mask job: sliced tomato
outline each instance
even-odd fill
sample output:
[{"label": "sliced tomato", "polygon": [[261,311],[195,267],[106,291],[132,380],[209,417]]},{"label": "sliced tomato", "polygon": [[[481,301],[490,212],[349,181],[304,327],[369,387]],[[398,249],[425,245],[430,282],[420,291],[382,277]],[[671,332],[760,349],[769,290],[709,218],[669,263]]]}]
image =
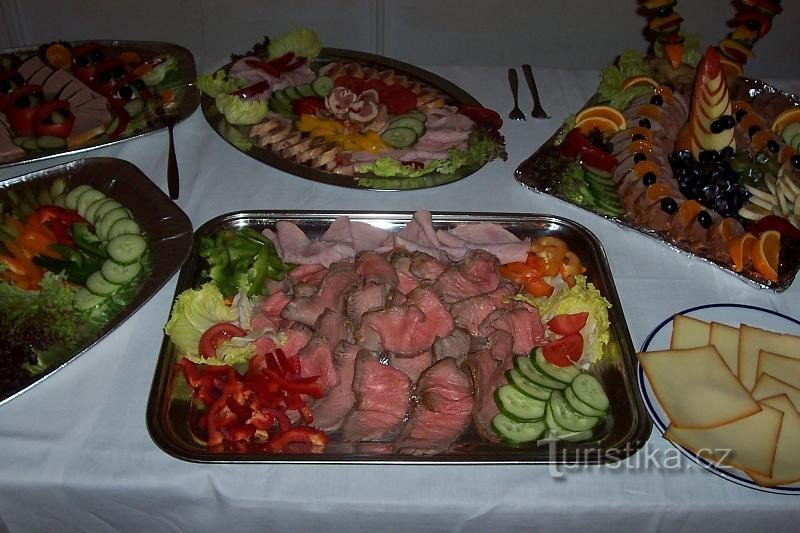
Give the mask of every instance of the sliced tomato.
[{"label": "sliced tomato", "polygon": [[549,330],[555,333],[563,335],[579,332],[586,324],[589,313],[587,312],[578,312],[580,313],[556,315],[548,321],[547,326]]},{"label": "sliced tomato", "polygon": [[459,112],[472,120],[480,126],[487,126],[487,127],[499,130],[503,124],[503,120],[497,112],[491,109],[478,105],[468,104],[459,105]]},{"label": "sliced tomato", "polygon": [[579,360],[582,354],[584,342],[580,333],[571,333],[542,346],[543,354],[546,360],[557,366],[565,367],[571,365]]},{"label": "sliced tomato", "polygon": [[246,335],[246,331],[231,323],[220,323],[210,327],[203,333],[200,339],[199,346],[200,355],[205,358],[212,358],[216,357],[216,350],[218,346],[227,340],[233,337],[240,337]]},{"label": "sliced tomato", "polygon": [[386,105],[387,111],[390,115],[399,115],[404,114],[416,109],[417,97],[410,89],[400,86],[394,85],[380,94],[381,102]]},{"label": "sliced tomato", "polygon": [[334,82],[335,86],[345,87],[355,94],[360,94],[364,89],[365,83],[363,79],[348,75],[343,75],[336,78]]}]

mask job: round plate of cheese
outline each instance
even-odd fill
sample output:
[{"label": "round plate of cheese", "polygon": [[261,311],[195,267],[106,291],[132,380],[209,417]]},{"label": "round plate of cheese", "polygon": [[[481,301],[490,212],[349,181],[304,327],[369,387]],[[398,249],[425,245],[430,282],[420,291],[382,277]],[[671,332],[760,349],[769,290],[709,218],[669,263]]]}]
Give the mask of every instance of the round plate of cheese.
[{"label": "round plate of cheese", "polygon": [[786,494],[800,494],[800,420],[800,321],[772,310],[741,304],[711,304],[684,310],[662,321],[648,336],[638,354],[637,377],[647,410],[664,437],[700,466],[737,484],[761,491]]}]

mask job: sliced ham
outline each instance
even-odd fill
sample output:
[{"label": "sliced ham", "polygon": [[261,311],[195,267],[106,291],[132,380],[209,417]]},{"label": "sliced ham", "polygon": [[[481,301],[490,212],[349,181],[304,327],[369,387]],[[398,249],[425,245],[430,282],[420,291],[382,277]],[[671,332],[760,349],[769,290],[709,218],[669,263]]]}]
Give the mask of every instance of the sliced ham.
[{"label": "sliced ham", "polygon": [[395,444],[395,449],[399,452],[414,455],[427,455],[445,452],[469,427],[473,405],[472,388],[470,378],[459,369],[454,359],[446,358],[434,364],[419,379],[417,393],[419,400]]},{"label": "sliced ham", "polygon": [[46,100],[52,100],[56,98],[67,85],[73,81],[78,81],[73,76],[64,70],[60,69],[56,69],[47,79],[42,86],[44,96]]},{"label": "sliced ham", "polygon": [[29,58],[20,64],[17,70],[20,76],[24,79],[26,83],[30,83],[28,80],[41,68],[46,66],[45,64],[37,54]]}]

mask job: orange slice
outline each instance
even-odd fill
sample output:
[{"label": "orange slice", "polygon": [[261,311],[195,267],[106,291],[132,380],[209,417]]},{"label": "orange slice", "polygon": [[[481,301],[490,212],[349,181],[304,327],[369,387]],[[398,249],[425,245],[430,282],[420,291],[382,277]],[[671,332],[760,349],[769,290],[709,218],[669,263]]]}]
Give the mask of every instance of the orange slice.
[{"label": "orange slice", "polygon": [[630,137],[633,137],[637,135],[641,135],[646,141],[651,142],[653,134],[652,130],[639,126],[635,126],[637,127],[630,128],[626,130]]},{"label": "orange slice", "polygon": [[53,67],[59,69],[65,69],[71,66],[72,60],[72,51],[66,46],[59,43],[54,43],[47,47],[45,53],[45,57],[48,63]]},{"label": "orange slice", "polygon": [[634,165],[633,171],[638,178],[641,179],[649,172],[653,172],[658,178],[661,174],[660,166],[652,161],[648,160],[640,161]]},{"label": "orange slice", "polygon": [[783,145],[779,153],[778,160],[780,164],[784,163],[789,159],[796,154],[795,150],[791,146]]},{"label": "orange slice", "polygon": [[763,129],[755,133],[752,137],[750,146],[753,150],[758,151],[764,150],[769,140],[771,140],[774,138],[774,134],[771,132]]},{"label": "orange slice", "polygon": [[739,125],[745,132],[749,130],[752,126],[757,126],[763,130],[766,128],[766,124],[762,118],[755,113],[749,112],[740,120]]},{"label": "orange slice", "polygon": [[752,113],[752,108],[750,104],[744,101],[740,100],[731,100],[732,108],[734,112],[741,110],[743,110],[747,113]]},{"label": "orange slice", "polygon": [[590,117],[602,117],[613,121],[619,130],[625,129],[627,122],[623,114],[613,107],[604,105],[599,105],[586,108],[579,112],[576,117],[576,123],[579,123],[583,120]]},{"label": "orange slice", "polygon": [[657,120],[661,118],[662,112],[662,108],[654,104],[645,104],[638,107],[637,111],[639,115],[651,118]]},{"label": "orange slice", "polygon": [[630,87],[637,85],[644,85],[648,84],[653,86],[654,89],[659,87],[659,83],[651,77],[645,76],[631,76],[633,77],[626,78],[621,85],[621,89],[624,90]]},{"label": "orange slice", "polygon": [[735,235],[741,231],[741,225],[734,217],[726,217],[720,222],[718,230],[721,237],[726,244],[738,235]]},{"label": "orange slice", "polygon": [[733,263],[734,271],[741,272],[750,262],[753,244],[756,240],[755,236],[748,232],[732,239],[728,243],[728,251]]},{"label": "orange slice", "polygon": [[672,89],[668,86],[664,85],[660,85],[655,92],[662,96],[664,103],[668,103],[672,102],[673,98],[673,93]]},{"label": "orange slice", "polygon": [[648,201],[652,204],[662,199],[670,196],[670,190],[664,183],[656,182],[648,187],[646,192]]},{"label": "orange slice", "polygon": [[785,110],[776,117],[771,126],[772,131],[777,134],[781,134],[784,128],[789,124],[793,122],[800,122],[800,106],[794,107]]},{"label": "orange slice", "polygon": [[576,123],[576,125],[584,135],[588,135],[593,129],[598,129],[601,133],[619,131],[617,123],[607,118],[599,116],[595,116],[593,117],[588,117]]},{"label": "orange slice", "polygon": [[118,57],[121,61],[127,64],[136,65],[140,64],[142,61],[140,56],[136,52],[130,51],[122,51]]},{"label": "orange slice", "polygon": [[640,153],[648,154],[652,154],[653,150],[653,146],[649,141],[645,140],[638,140],[633,142],[627,147],[626,151],[633,154]]},{"label": "orange slice", "polygon": [[753,243],[751,260],[756,271],[767,279],[774,282],[778,280],[778,270],[780,246],[780,233],[775,230],[769,230],[764,232],[759,236],[758,240]]},{"label": "orange slice", "polygon": [[681,206],[678,211],[679,218],[683,225],[687,225],[691,223],[702,209],[702,205],[695,200],[690,199],[684,202]]}]

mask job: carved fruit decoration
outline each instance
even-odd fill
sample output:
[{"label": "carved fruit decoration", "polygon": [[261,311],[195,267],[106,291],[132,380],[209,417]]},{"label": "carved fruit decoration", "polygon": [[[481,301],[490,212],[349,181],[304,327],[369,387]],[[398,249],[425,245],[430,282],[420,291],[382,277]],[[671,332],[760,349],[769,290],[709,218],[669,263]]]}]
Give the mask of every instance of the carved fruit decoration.
[{"label": "carved fruit decoration", "polygon": [[701,151],[708,150],[714,150],[719,151],[728,146],[735,149],[734,128],[736,121],[732,114],[732,108],[726,78],[721,68],[719,52],[714,47],[709,47],[699,65],[694,88],[688,126],[690,136],[689,141],[689,147],[694,157],[698,159]]}]

